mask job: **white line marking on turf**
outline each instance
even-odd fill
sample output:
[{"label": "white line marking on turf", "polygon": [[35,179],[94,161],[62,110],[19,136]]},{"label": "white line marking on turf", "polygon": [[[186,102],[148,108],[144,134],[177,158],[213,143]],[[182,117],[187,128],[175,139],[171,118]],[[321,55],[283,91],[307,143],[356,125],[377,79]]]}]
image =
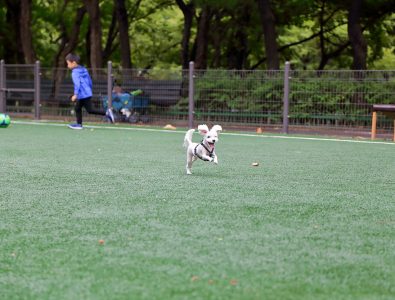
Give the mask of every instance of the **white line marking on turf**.
[{"label": "white line marking on turf", "polygon": [[[267,135],[259,135],[243,133],[222,133],[222,135],[237,136],[251,137],[260,138],[288,139],[302,140],[323,141],[335,142],[358,143],[371,144],[390,145],[395,146],[395,143],[391,142],[370,141],[356,140],[352,140],[332,138],[326,138],[304,137],[291,136]],[[144,128],[128,127],[105,126],[85,125],[84,124],[84,128],[97,129],[123,130],[138,131],[160,132],[167,133],[177,133],[186,134],[182,131],[173,131],[161,129]],[[62,127],[67,127],[67,125],[58,123],[40,122],[13,121],[14,124],[27,125],[55,126]]]},{"label": "white line marking on turf", "polygon": [[376,144],[395,145],[395,143],[389,142],[372,141],[354,140],[341,139],[333,138],[324,138],[304,137],[288,136],[264,135],[243,134],[233,133],[224,133],[222,134],[233,135],[237,135],[256,137],[270,138],[285,139],[309,140],[320,141],[341,142],[357,143],[374,144]]}]

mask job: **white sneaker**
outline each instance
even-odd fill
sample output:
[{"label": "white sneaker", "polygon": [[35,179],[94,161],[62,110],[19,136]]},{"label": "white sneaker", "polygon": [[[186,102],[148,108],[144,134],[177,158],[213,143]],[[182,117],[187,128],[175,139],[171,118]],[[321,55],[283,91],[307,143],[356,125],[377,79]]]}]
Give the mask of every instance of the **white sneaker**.
[{"label": "white sneaker", "polygon": [[111,123],[114,123],[115,121],[115,119],[111,108],[109,108],[108,110],[107,108],[106,115],[108,119],[109,119]]},{"label": "white sneaker", "polygon": [[84,128],[83,127],[81,124],[69,124],[68,127],[72,129],[80,130]]}]

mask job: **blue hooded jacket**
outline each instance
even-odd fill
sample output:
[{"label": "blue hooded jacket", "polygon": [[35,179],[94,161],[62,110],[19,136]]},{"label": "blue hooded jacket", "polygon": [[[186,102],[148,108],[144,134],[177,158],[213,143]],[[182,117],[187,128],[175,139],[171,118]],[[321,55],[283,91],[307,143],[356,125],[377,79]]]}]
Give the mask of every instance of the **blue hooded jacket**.
[{"label": "blue hooded jacket", "polygon": [[74,95],[77,95],[78,100],[90,97],[92,97],[92,81],[90,76],[86,68],[82,66],[78,65],[78,66],[72,69],[72,78],[74,86]]}]

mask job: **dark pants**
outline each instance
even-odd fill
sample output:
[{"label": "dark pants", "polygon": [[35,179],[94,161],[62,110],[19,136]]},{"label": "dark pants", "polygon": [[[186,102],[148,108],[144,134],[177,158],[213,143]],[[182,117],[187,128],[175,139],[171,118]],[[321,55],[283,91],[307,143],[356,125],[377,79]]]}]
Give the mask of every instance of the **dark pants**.
[{"label": "dark pants", "polygon": [[82,125],[82,107],[85,107],[86,111],[91,114],[100,115],[104,115],[106,114],[104,110],[98,109],[93,108],[92,104],[91,97],[87,97],[89,98],[85,98],[77,100],[76,99],[75,108],[76,115],[77,121],[77,123]]}]

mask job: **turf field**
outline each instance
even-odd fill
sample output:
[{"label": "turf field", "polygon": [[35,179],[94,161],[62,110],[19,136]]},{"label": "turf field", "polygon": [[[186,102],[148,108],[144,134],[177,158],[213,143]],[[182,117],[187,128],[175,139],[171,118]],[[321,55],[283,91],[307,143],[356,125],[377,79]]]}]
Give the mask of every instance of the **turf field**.
[{"label": "turf field", "polygon": [[[0,129],[0,299],[395,299],[395,143],[371,143],[367,141],[343,141],[311,138],[242,135],[223,132],[216,148],[219,159],[219,166],[197,160],[193,167],[193,175],[185,176],[185,151],[182,147],[184,132],[140,129],[126,130],[114,126],[87,128],[81,131],[73,131],[63,126],[13,124],[8,129]],[[252,167],[251,162],[260,162],[259,167]],[[194,141],[199,141],[199,135],[195,132]]]}]

